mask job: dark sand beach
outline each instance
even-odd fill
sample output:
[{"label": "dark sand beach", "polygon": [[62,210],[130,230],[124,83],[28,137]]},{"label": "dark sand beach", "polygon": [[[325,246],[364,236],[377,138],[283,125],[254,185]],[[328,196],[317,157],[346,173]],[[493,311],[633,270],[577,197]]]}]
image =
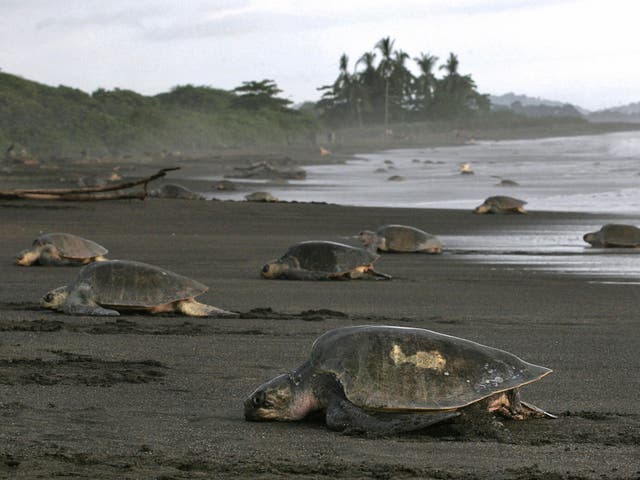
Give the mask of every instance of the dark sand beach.
[{"label": "dark sand beach", "polygon": [[[526,216],[479,216],[463,211],[362,208],[312,204],[193,201],[149,199],[142,201],[77,202],[0,201],[0,415],[0,478],[182,479],[197,478],[264,478],[605,479],[640,478],[640,415],[637,408],[640,379],[638,286],[594,283],[589,276],[570,277],[467,262],[463,255],[386,255],[379,260],[376,268],[395,277],[390,281],[310,282],[260,280],[259,268],[298,240],[323,239],[354,243],[352,236],[364,227],[390,222],[417,225],[435,234],[462,234],[480,229],[508,229],[512,221],[531,224],[579,221],[586,214],[534,212]],[[243,420],[242,399],[263,381],[299,365],[306,357],[314,338],[331,328],[360,324],[380,324],[422,327],[502,348],[532,362],[552,368],[555,373],[521,390],[523,398],[559,416],[557,420],[507,421],[482,426],[456,422],[393,438],[351,437],[327,430],[321,422],[283,423],[250,423]],[[67,231],[90,238],[110,248],[110,258],[133,259],[152,263],[199,280],[211,287],[199,300],[243,314],[237,319],[202,319],[170,315],[124,315],[118,318],[72,317],[40,309],[38,299],[50,289],[72,281],[77,268],[17,267],[11,258],[41,232]]]}]

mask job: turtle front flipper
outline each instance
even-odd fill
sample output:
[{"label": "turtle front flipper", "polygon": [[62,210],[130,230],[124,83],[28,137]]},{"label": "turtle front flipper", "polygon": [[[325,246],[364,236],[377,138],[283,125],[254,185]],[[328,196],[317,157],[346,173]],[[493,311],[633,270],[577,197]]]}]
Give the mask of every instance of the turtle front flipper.
[{"label": "turtle front flipper", "polygon": [[390,275],[379,272],[372,268],[367,272],[375,279],[391,280],[393,277]]},{"label": "turtle front flipper", "polygon": [[520,399],[519,389],[513,389],[493,396],[489,400],[489,410],[501,415],[506,418],[514,420],[522,420],[530,418],[541,418],[556,419],[556,416]]},{"label": "turtle front flipper", "polygon": [[347,273],[348,278],[355,279],[382,280],[391,280],[393,276],[376,271],[371,265],[366,267],[359,267]]},{"label": "turtle front flipper", "polygon": [[87,284],[79,284],[81,285],[76,285],[67,297],[61,309],[64,313],[72,315],[106,316],[118,316],[120,315],[118,311],[104,308],[95,302],[91,286]]},{"label": "turtle front flipper", "polygon": [[43,266],[66,266],[71,265],[75,262],[61,256],[57,248],[51,245],[47,245],[41,249],[40,254],[38,259],[38,263]]},{"label": "turtle front flipper", "polygon": [[176,310],[186,315],[191,316],[205,317],[209,316],[224,317],[238,317],[239,313],[224,310],[213,306],[198,302],[192,299],[177,302],[176,306]]},{"label": "turtle front flipper", "polygon": [[120,315],[118,311],[110,309],[106,309],[97,305],[94,306],[90,305],[86,305],[73,304],[69,305],[65,305],[62,312],[72,315],[100,316],[118,316]]},{"label": "turtle front flipper", "polygon": [[451,419],[460,415],[458,412],[418,413],[368,413],[345,399],[331,405],[326,412],[326,422],[328,427],[333,430],[337,430],[349,434],[363,433],[369,435],[392,435],[420,430],[441,422]]},{"label": "turtle front flipper", "polygon": [[555,415],[545,411],[538,407],[534,405],[527,402],[521,401],[520,403],[526,418],[535,417],[553,419],[559,418]]}]

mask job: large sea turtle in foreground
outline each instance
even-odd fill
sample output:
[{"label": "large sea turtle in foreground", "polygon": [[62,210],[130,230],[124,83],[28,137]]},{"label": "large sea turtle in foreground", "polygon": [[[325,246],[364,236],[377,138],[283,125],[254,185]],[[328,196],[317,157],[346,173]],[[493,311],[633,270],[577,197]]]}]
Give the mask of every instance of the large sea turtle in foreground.
[{"label": "large sea turtle in foreground", "polygon": [[518,214],[526,214],[524,206],[527,202],[519,199],[507,196],[492,196],[485,199],[484,203],[475,208],[474,212],[482,214],[483,213],[506,214],[513,213]]},{"label": "large sea turtle in foreground", "polygon": [[58,266],[81,265],[97,261],[102,261],[107,260],[103,257],[109,252],[106,248],[93,241],[72,234],[64,233],[48,233],[38,236],[33,242],[31,248],[23,250],[17,254],[15,260],[16,264],[24,266],[36,265],[51,266]]},{"label": "large sea turtle in foreground", "polygon": [[368,278],[379,278],[390,279],[390,276],[374,270],[373,264],[379,256],[365,249],[329,241],[306,241],[295,244],[288,248],[283,256],[264,265],[260,274],[265,278],[274,279],[309,280],[347,279]]},{"label": "large sea turtle in foreground", "polygon": [[583,240],[595,247],[606,248],[604,247],[623,248],[636,248],[640,247],[640,229],[632,225],[620,224],[605,224],[599,231],[588,233],[583,236]]},{"label": "large sea turtle in foreground", "polygon": [[528,363],[507,352],[463,339],[417,328],[385,326],[350,326],[329,331],[315,340],[308,360],[291,372],[280,375],[262,385],[244,400],[245,419],[253,421],[280,420],[299,421],[313,411],[324,411],[329,429],[382,434],[391,434],[421,429],[460,415],[495,412],[512,419],[554,416],[520,400],[518,388],[536,381],[550,373],[550,369]]},{"label": "large sea turtle in foreground", "polygon": [[198,302],[193,298],[207,291],[208,287],[194,280],[149,264],[133,261],[114,260],[90,264],[82,268],[73,284],[57,288],[46,294],[42,299],[42,305],[68,314],[112,316],[119,315],[119,311],[146,311],[152,313],[178,312],[191,316],[236,316],[237,314]]},{"label": "large sea turtle in foreground", "polygon": [[373,251],[379,250],[385,252],[409,252],[442,253],[442,242],[435,236],[414,227],[402,225],[384,225],[375,231],[365,230],[360,232],[358,238],[365,247]]}]

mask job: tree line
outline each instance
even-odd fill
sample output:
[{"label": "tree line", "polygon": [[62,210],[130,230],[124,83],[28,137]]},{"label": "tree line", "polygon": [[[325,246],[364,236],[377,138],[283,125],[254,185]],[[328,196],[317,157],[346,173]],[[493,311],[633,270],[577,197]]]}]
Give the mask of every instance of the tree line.
[{"label": "tree line", "polygon": [[479,93],[471,76],[459,74],[459,59],[453,52],[439,68],[444,74],[440,79],[435,74],[438,57],[425,52],[413,58],[418,68],[418,74],[414,75],[408,65],[411,56],[403,50],[394,48],[395,40],[385,36],[376,43],[373,51],[366,52],[359,57],[350,72],[348,55],[344,54],[339,59],[339,74],[333,84],[318,88],[324,93],[316,105],[325,121],[331,124],[360,125],[425,120],[456,118],[490,110],[490,97]]},{"label": "tree line", "polygon": [[218,148],[259,145],[284,145],[309,142],[317,128],[317,120],[311,113],[288,108],[291,101],[277,97],[280,91],[273,81],[245,82],[234,90],[229,91],[203,86],[183,85],[153,96],[145,96],[130,90],[100,88],[90,94],[77,89],[64,86],[51,87],[0,71],[0,163],[3,151],[13,145],[17,148],[23,147],[31,153],[42,158],[116,155],[166,151],[180,151],[184,153],[199,153]]}]

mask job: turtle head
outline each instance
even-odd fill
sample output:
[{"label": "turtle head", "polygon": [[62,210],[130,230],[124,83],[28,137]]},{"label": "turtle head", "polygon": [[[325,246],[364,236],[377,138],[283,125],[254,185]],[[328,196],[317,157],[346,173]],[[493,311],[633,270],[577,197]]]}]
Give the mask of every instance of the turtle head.
[{"label": "turtle head", "polygon": [[480,205],[474,209],[474,213],[482,214],[490,211],[490,206],[485,203],[481,204],[483,205]]},{"label": "turtle head", "polygon": [[278,278],[283,272],[286,268],[286,265],[276,260],[274,260],[267,263],[262,267],[261,272],[261,276],[264,278]]},{"label": "turtle head", "polygon": [[244,402],[245,415],[245,419],[251,421],[286,420],[290,419],[289,411],[293,403],[294,393],[294,384],[288,374],[283,374],[276,377],[262,385],[251,394]]},{"label": "turtle head", "polygon": [[597,232],[590,232],[592,233],[587,233],[583,236],[583,240],[587,243],[591,244],[593,246],[600,243],[597,234]]},{"label": "turtle head", "polygon": [[47,260],[55,259],[59,258],[59,254],[57,248],[50,244],[43,244],[36,241],[30,249],[26,249],[20,252],[16,256],[16,262],[18,265],[27,266],[37,263],[41,264],[47,264]]},{"label": "turtle head", "polygon": [[23,250],[17,254],[16,253],[15,260],[15,264],[23,266],[27,266],[31,265],[37,261],[40,255],[40,250],[35,248],[32,248]]},{"label": "turtle head", "polygon": [[247,397],[244,403],[245,419],[249,421],[290,421],[303,419],[309,412],[317,409],[317,402],[310,388],[305,387],[302,377],[294,372],[289,374],[282,374],[263,384]]},{"label": "turtle head", "polygon": [[43,296],[41,300],[41,304],[43,307],[52,309],[56,310],[60,310],[66,299],[68,295],[68,287],[63,286],[52,290]]},{"label": "turtle head", "polygon": [[358,238],[361,243],[368,249],[375,252],[378,247],[379,239],[378,235],[374,232],[369,230],[363,230],[358,234]]},{"label": "turtle head", "polygon": [[261,277],[271,279],[282,277],[290,268],[299,268],[300,266],[296,259],[293,257],[285,255],[281,258],[276,260],[272,260],[264,265],[261,270]]}]

